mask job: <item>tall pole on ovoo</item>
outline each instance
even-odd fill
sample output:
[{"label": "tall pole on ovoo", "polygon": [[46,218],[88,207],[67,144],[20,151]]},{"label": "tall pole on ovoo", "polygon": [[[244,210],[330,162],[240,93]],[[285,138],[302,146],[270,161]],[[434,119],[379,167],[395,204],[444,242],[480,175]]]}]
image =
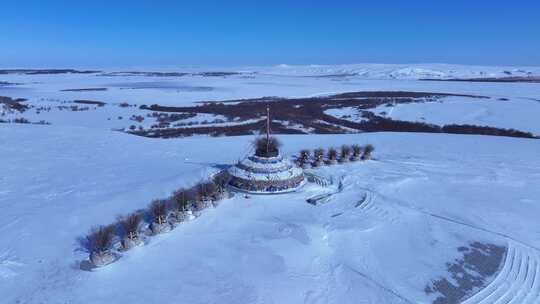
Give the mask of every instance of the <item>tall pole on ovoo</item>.
[{"label": "tall pole on ovoo", "polygon": [[270,118],[269,105],[267,105],[267,117],[266,134],[266,152],[268,156],[269,150],[269,146],[270,128]]}]

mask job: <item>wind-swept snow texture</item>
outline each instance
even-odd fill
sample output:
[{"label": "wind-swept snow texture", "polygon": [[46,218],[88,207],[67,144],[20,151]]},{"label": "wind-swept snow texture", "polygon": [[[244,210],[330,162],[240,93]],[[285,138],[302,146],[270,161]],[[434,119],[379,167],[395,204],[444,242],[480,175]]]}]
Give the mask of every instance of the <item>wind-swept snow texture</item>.
[{"label": "wind-swept snow texture", "polygon": [[[495,275],[483,278],[484,284],[462,298],[471,303],[519,303],[538,303],[540,246],[538,215],[540,211],[540,141],[499,137],[431,134],[386,133],[335,135],[279,136],[284,143],[283,153],[291,155],[302,148],[310,148],[372,143],[376,148],[374,160],[324,167],[311,172],[336,183],[325,187],[309,183],[300,192],[275,196],[236,196],[166,234],[153,237],[148,244],[124,253],[117,262],[92,272],[81,271],[78,264],[89,256],[78,241],[95,225],[112,223],[115,217],[147,206],[152,199],[166,197],[173,191],[221,169],[247,154],[253,137],[191,138],[165,140],[145,138],[93,128],[0,124],[0,293],[2,303],[381,303],[432,303],[442,294],[427,293],[424,287],[441,278],[452,279],[446,265],[462,257],[457,248],[476,242],[508,248]],[[306,204],[306,199],[331,192],[323,204]]]}]

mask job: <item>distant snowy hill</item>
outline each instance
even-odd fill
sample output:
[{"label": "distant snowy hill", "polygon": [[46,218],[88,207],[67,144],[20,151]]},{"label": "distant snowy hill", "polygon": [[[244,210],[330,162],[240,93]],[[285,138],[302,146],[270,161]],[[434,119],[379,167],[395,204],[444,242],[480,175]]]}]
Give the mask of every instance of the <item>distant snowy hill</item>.
[{"label": "distant snowy hill", "polygon": [[335,65],[290,65],[282,64],[278,66],[254,68],[253,70],[263,74],[298,76],[356,76],[368,79],[419,79],[428,78],[439,79],[462,78],[497,77],[524,76],[540,75],[540,67],[509,67],[456,65],[446,64],[357,64]]},{"label": "distant snowy hill", "polygon": [[[272,96],[284,98],[318,97],[350,92],[375,91],[393,92],[398,91],[472,95],[489,97],[472,101],[465,97],[440,99],[438,103],[426,102],[379,107],[376,113],[388,119],[440,124],[450,124],[454,123],[514,129],[540,134],[539,124],[534,123],[540,112],[540,85],[536,83],[526,83],[513,80],[540,76],[540,67],[495,67],[437,64],[349,64],[345,65],[283,65],[262,67],[166,68],[146,68],[94,71],[77,71],[68,69],[52,70],[0,70],[0,122],[26,122],[107,129],[139,130],[153,128],[196,126],[215,124],[248,122],[238,120],[234,117],[210,116],[189,117],[187,113],[168,119],[162,116],[175,113],[155,113],[149,110],[141,109],[141,105],[182,106],[200,105],[200,101],[227,101]],[[418,79],[447,80],[505,78],[513,82],[422,81]],[[1,101],[2,96],[14,99],[25,99],[17,109]],[[354,112],[353,122],[362,120],[361,114],[367,107],[349,109]],[[298,129],[298,122],[290,121],[289,129]],[[174,123],[168,127],[165,122]]]}]

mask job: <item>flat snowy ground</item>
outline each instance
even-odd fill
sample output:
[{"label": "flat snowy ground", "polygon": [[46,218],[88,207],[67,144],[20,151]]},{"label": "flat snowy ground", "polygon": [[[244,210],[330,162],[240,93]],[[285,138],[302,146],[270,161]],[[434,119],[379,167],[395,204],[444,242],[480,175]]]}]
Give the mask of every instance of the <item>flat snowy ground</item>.
[{"label": "flat snowy ground", "polygon": [[[216,101],[249,98],[258,98],[264,96],[295,97],[315,96],[354,91],[415,91],[460,94],[483,95],[493,97],[515,97],[539,99],[540,85],[532,83],[499,83],[420,81],[415,79],[371,78],[360,76],[341,76],[331,77],[301,76],[257,73],[246,75],[242,74],[222,77],[185,76],[177,77],[127,76],[104,76],[82,74],[0,75],[0,81],[15,83],[19,85],[0,86],[0,96],[8,96],[16,98],[25,98],[35,101],[68,101],[78,99],[97,100],[112,103],[127,102],[133,104],[149,104],[158,103],[162,105],[189,105],[199,101]],[[87,89],[89,88],[105,88],[105,91],[62,91],[68,89]]]},{"label": "flat snowy ground", "polygon": [[138,137],[111,131],[78,127],[0,124],[0,294],[2,303],[360,303],[431,303],[440,293],[425,294],[426,287],[439,278],[451,278],[446,265],[463,255],[456,248],[476,242],[508,247],[497,276],[487,278],[484,293],[470,299],[470,303],[493,303],[493,297],[520,303],[539,303],[540,284],[540,225],[537,218],[540,213],[540,141],[497,137],[435,134],[381,133],[346,135],[279,136],[284,143],[284,154],[291,154],[302,148],[337,146],[345,143],[374,144],[376,160],[321,168],[313,172],[342,182],[343,190],[334,194],[326,204],[315,206],[305,203],[306,198],[333,190],[309,184],[298,193],[275,196],[235,196],[191,222],[184,223],[170,233],[151,238],[149,243],[126,253],[115,263],[93,272],[80,271],[78,263],[88,257],[78,242],[92,226],[111,223],[116,217],[147,206],[151,199],[166,197],[175,189],[192,183],[247,154],[252,137],[194,138],[162,140]]},{"label": "flat snowy ground", "polygon": [[389,107],[386,106],[378,107],[376,113],[386,112],[385,116],[396,120],[415,121],[419,121],[441,125],[448,124],[466,124],[488,126],[503,128],[512,128],[533,133],[534,134],[540,134],[540,124],[538,119],[540,112],[540,101],[529,99],[520,98],[487,100],[488,99],[466,99],[462,97],[445,97],[442,102],[399,104]]},{"label": "flat snowy ground", "polygon": [[[397,106],[393,109],[382,107],[378,112],[387,112],[390,118],[444,124],[471,124],[514,129],[540,134],[540,124],[536,122],[540,112],[540,83],[498,83],[421,81],[417,79],[426,78],[445,79],[455,77],[465,78],[540,75],[540,68],[483,67],[439,64],[407,65],[360,64],[337,66],[288,66],[241,68],[229,68],[224,71],[241,73],[225,76],[202,76],[198,74],[190,74],[183,76],[161,76],[113,74],[100,73],[90,74],[10,74],[0,75],[0,96],[28,99],[27,103],[36,107],[23,113],[16,111],[3,111],[0,103],[0,120],[11,120],[24,118],[32,122],[44,121],[56,125],[109,129],[148,128],[157,121],[146,116],[152,111],[142,110],[138,106],[155,104],[175,106],[193,105],[202,101],[219,101],[269,96],[292,97],[320,96],[344,92],[367,91],[410,91],[440,93],[480,95],[489,99],[477,99],[462,97],[443,98],[441,103],[417,103]],[[89,100],[107,102],[105,106],[74,104],[73,100]],[[209,70],[177,68],[174,72],[203,72]],[[361,121],[356,109],[352,109],[350,120]],[[146,120],[136,122],[134,116],[145,116]],[[209,122],[220,118],[211,116],[203,119]],[[76,106],[83,111],[71,111],[70,106]],[[129,103],[132,107],[121,107],[121,103]],[[179,122],[189,123],[189,120]]]}]

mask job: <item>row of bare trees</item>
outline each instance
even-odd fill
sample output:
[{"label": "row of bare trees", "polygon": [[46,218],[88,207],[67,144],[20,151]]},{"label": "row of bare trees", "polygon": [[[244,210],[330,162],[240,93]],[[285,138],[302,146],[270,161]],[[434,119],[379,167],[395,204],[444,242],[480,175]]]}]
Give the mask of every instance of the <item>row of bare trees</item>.
[{"label": "row of bare trees", "polygon": [[302,168],[317,167],[324,165],[331,165],[339,162],[342,163],[352,161],[365,160],[370,159],[374,149],[373,145],[369,144],[362,146],[356,144],[350,145],[343,145],[338,149],[332,147],[325,150],[322,148],[316,148],[312,154],[310,150],[306,149],[301,150],[295,162]]},{"label": "row of bare trees", "polygon": [[116,222],[109,225],[93,228],[85,239],[90,255],[90,261],[94,267],[104,266],[115,261],[120,256],[119,251],[126,251],[136,246],[143,244],[145,238],[172,230],[181,223],[199,216],[203,209],[217,206],[219,201],[229,196],[226,186],[228,179],[223,171],[207,181],[203,181],[190,188],[176,190],[168,199],[159,199],[153,200],[147,209],[137,211],[127,215],[118,217]]}]

